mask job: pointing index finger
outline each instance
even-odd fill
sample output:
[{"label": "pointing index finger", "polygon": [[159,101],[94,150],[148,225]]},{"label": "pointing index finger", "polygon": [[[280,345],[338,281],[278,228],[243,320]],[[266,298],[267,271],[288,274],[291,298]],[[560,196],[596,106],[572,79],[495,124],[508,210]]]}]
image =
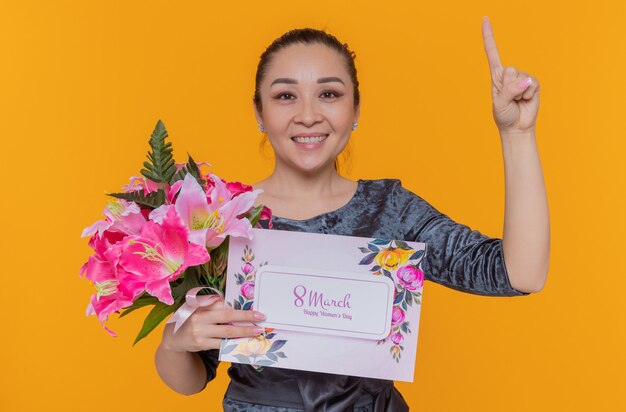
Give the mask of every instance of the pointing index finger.
[{"label": "pointing index finger", "polygon": [[492,73],[497,69],[502,68],[499,55],[495,41],[491,24],[487,16],[484,16],[482,24],[482,33],[484,44],[485,51],[487,55],[488,60],[490,69]]}]

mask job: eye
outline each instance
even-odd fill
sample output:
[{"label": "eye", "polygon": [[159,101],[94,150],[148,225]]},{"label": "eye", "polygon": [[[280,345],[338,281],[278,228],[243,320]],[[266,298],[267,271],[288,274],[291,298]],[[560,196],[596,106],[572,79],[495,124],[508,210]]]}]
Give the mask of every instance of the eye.
[{"label": "eye", "polygon": [[277,95],[274,98],[278,100],[289,100],[296,99],[294,98],[296,97],[289,93],[281,93]]},{"label": "eye", "polygon": [[340,97],[341,95],[340,93],[330,90],[326,91],[324,91],[321,95],[322,98],[327,99],[332,99]]}]

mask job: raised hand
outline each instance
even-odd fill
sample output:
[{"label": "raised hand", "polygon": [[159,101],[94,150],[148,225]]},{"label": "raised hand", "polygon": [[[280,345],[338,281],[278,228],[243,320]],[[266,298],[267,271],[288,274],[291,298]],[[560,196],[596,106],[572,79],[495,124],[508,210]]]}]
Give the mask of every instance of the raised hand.
[{"label": "raised hand", "polygon": [[535,124],[539,106],[539,81],[524,71],[519,71],[514,67],[510,66],[504,67],[502,66],[495,41],[491,24],[488,18],[484,16],[482,24],[482,31],[484,46],[488,61],[492,80],[493,113],[496,124],[501,134],[514,133],[534,132]]}]

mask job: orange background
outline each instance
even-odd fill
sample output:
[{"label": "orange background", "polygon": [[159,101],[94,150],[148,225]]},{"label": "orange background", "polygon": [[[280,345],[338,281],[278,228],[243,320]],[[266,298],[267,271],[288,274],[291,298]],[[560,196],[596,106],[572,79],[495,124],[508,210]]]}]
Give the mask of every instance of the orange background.
[{"label": "orange background", "polygon": [[172,392],[159,379],[152,363],[161,330],[131,348],[146,311],[109,324],[121,337],[109,338],[95,318],[83,315],[93,287],[77,273],[91,252],[80,232],[99,218],[107,200],[103,192],[118,191],[141,167],[155,121],[162,118],[169,130],[177,161],[186,160],[186,152],[213,164],[218,176],[253,183],[271,172],[272,159],[261,154],[251,102],[257,57],[274,38],[291,28],[306,26],[327,29],[356,50],[362,97],[360,128],[353,134],[349,178],[395,178],[455,219],[492,236],[501,236],[503,212],[503,169],[497,131],[491,119],[489,74],[480,32],[481,16],[490,15],[503,63],[530,72],[542,81],[542,98],[538,124],[538,137],[549,196],[552,228],[551,272],[544,292],[524,298],[486,298],[459,293],[431,283],[426,284],[414,383],[397,384],[414,410],[433,411],[624,410],[626,377],[625,332],[624,212],[626,171],[625,81],[626,8],[621,1],[584,3],[562,1],[384,2],[249,2],[107,1],[5,1],[0,14],[0,113],[3,153],[0,169],[5,183],[0,241],[4,316],[0,346],[0,409],[8,411],[218,410],[227,384],[225,364],[205,392],[188,398]]}]

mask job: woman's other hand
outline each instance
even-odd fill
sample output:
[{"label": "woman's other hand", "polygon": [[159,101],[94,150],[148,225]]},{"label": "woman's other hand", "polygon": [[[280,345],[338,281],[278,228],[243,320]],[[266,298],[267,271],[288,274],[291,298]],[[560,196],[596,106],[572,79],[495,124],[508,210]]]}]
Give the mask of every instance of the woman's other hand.
[{"label": "woman's other hand", "polygon": [[[258,312],[247,310],[236,310],[225,306],[221,300],[206,307],[198,308],[174,334],[174,324],[166,324],[164,331],[161,345],[168,350],[178,352],[196,352],[201,350],[218,349],[222,338],[256,337],[260,335],[264,329],[254,325],[252,323],[264,320],[265,316]],[[252,325],[230,325],[234,322],[249,323]]]},{"label": "woman's other hand", "polygon": [[525,133],[534,131],[539,105],[539,81],[534,77],[523,71],[519,71],[513,66],[502,67],[494,37],[492,27],[488,17],[483,17],[482,31],[484,46],[488,61],[492,80],[493,115],[500,134],[508,134]]}]

